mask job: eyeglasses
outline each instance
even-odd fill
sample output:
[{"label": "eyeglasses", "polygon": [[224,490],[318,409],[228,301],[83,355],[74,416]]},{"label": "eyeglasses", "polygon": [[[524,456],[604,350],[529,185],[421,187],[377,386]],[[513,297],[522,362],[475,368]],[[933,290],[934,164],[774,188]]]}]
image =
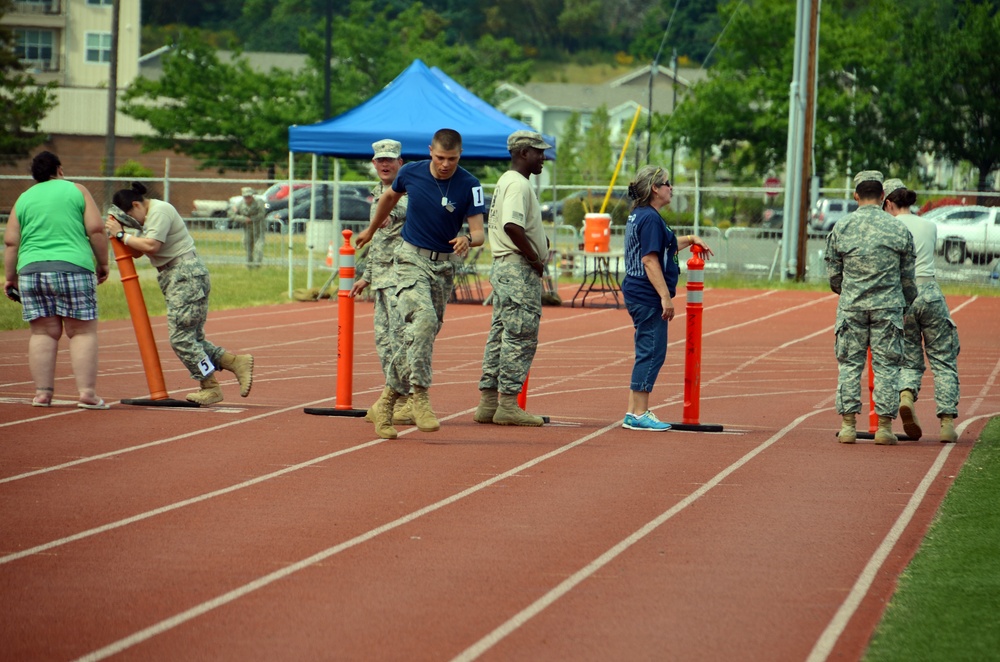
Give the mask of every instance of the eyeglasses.
[{"label": "eyeglasses", "polygon": [[671,186],[671,184],[669,180],[664,180],[664,181],[654,185],[660,187],[667,186]]}]

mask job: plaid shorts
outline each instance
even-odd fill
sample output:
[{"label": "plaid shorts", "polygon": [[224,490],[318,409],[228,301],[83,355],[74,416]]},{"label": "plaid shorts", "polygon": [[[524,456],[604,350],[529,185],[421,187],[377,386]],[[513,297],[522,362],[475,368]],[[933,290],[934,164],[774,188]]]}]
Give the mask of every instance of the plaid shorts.
[{"label": "plaid shorts", "polygon": [[97,319],[96,276],[92,273],[44,272],[19,275],[18,281],[23,307],[22,316],[24,321],[29,322],[39,318],[56,316],[87,321]]}]

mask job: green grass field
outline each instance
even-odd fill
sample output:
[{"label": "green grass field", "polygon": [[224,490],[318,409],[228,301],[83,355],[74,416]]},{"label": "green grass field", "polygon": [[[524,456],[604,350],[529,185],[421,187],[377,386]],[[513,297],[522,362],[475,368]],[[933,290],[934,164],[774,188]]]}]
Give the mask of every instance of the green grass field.
[{"label": "green grass field", "polygon": [[[248,307],[289,302],[288,293],[288,269],[282,266],[266,267],[251,271],[242,265],[210,265],[212,290],[210,296],[210,310]],[[107,281],[98,287],[98,308],[100,320],[129,319],[129,312],[121,280],[116,268],[112,267],[112,272]],[[165,303],[156,280],[156,271],[149,266],[139,267],[139,280],[148,313],[151,317],[165,315]],[[25,328],[29,325],[21,320],[21,306],[3,297],[0,307],[0,331]],[[297,275],[298,283],[305,284],[305,272]]]},{"label": "green grass field", "polygon": [[954,483],[918,552],[900,578],[898,587],[864,658],[866,662],[971,661],[1000,660],[1000,488],[1000,417],[989,423]]}]

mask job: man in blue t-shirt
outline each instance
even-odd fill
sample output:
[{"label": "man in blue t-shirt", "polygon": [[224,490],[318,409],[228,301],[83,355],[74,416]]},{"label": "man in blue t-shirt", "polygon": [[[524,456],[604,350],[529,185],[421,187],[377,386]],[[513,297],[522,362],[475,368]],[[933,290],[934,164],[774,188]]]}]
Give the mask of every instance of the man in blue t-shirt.
[{"label": "man in blue t-shirt", "polygon": [[[393,393],[372,411],[377,433],[383,438],[394,438],[398,435],[391,421],[395,400],[405,394],[409,383],[414,422],[422,432],[437,431],[440,425],[430,405],[427,391],[431,384],[433,343],[443,323],[445,306],[452,293],[455,263],[472,248],[484,244],[483,215],[485,211],[483,187],[476,178],[458,165],[462,149],[462,140],[459,133],[451,129],[441,129],[434,134],[429,150],[431,159],[408,163],[401,168],[391,188],[382,194],[369,227],[357,234],[356,247],[361,249],[384,223],[398,200],[406,193],[409,201],[401,235],[403,242],[395,255],[396,309],[403,324],[403,341],[392,357],[386,376]],[[457,236],[467,221],[470,233]]]}]

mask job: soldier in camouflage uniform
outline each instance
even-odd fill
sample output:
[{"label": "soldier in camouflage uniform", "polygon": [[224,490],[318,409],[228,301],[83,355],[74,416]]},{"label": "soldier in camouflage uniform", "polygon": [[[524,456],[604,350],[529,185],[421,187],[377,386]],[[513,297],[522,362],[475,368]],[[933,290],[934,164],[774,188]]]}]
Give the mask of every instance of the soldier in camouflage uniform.
[{"label": "soldier in camouflage uniform", "polygon": [[835,326],[835,348],[839,366],[836,406],[843,419],[839,437],[840,443],[854,443],[856,439],[856,414],[861,412],[861,375],[866,361],[867,347],[871,347],[875,386],[874,395],[878,426],[874,441],[878,444],[890,445],[898,442],[892,431],[892,421],[898,413],[899,401],[898,379],[903,356],[903,313],[917,296],[913,239],[905,226],[881,208],[883,196],[883,175],[877,171],[861,171],[855,177],[855,198],[860,205],[857,210],[836,223],[828,237],[825,257],[831,289],[840,295]]},{"label": "soldier in camouflage uniform", "polygon": [[248,268],[257,268],[263,264],[263,250],[266,230],[265,219],[266,210],[263,201],[255,197],[253,189],[249,187],[243,187],[241,201],[236,205],[232,217],[233,221],[242,225],[244,232],[244,244],[246,252]]},{"label": "soldier in camouflage uniform", "polygon": [[[430,147],[430,159],[407,163],[401,167],[391,187],[382,194],[370,226],[357,235],[356,247],[360,248],[370,242],[376,230],[388,219],[390,213],[404,193],[409,197],[406,219],[401,232],[403,243],[396,253],[395,268],[396,305],[402,327],[402,345],[394,352],[386,377],[391,390],[384,406],[378,406],[373,414],[376,430],[380,437],[390,439],[398,436],[392,422],[394,403],[409,390],[414,422],[422,432],[438,431],[440,424],[431,408],[428,392],[432,379],[431,363],[435,338],[443,323],[446,304],[452,294],[455,259],[465,255],[471,247],[484,244],[483,218],[485,197],[481,184],[475,177],[458,165],[461,155],[462,141],[459,133],[451,129],[441,129],[434,134]],[[469,232],[459,236],[464,222],[468,222]]]},{"label": "soldier in camouflage uniform", "polygon": [[145,198],[146,187],[136,181],[130,189],[120,190],[114,194],[112,203],[141,224],[142,231],[137,235],[125,233],[120,222],[110,214],[105,224],[106,230],[125,244],[135,258],[145,253],[159,272],[157,279],[166,303],[169,340],[175,353],[189,371],[192,378],[200,381],[201,390],[187,395],[187,400],[202,405],[210,405],[224,400],[215,372],[220,367],[236,374],[243,397],[247,397],[252,387],[254,358],[251,354],[235,355],[213,344],[205,337],[204,328],[207,319],[210,284],[208,271],[195,251],[195,245],[184,221],[173,206],[163,201]]},{"label": "soldier in camouflage uniform", "polygon": [[904,359],[900,375],[900,415],[906,435],[918,440],[923,433],[913,405],[918,397],[925,367],[924,351],[932,367],[937,416],[940,420],[940,442],[947,443],[958,441],[954,425],[959,399],[959,379],[957,371],[957,362],[960,346],[957,328],[951,317],[942,291],[936,280],[934,263],[937,238],[937,227],[933,222],[910,213],[910,207],[916,203],[916,192],[907,189],[900,179],[891,179],[884,182],[885,196],[884,208],[906,226],[913,237],[916,256],[915,276],[919,294],[904,315]]},{"label": "soldier in camouflage uniform", "polygon": [[[351,292],[352,297],[358,296],[370,285],[374,303],[373,321],[376,350],[384,374],[388,374],[390,358],[398,348],[401,337],[401,327],[395,309],[395,279],[393,271],[395,254],[402,241],[400,234],[406,216],[407,198],[403,196],[391,211],[386,225],[376,230],[368,246],[367,257],[363,268],[359,267],[356,280]],[[369,219],[374,217],[379,199],[391,185],[404,161],[400,157],[402,145],[398,141],[387,139],[372,143],[374,154],[372,162],[380,182],[372,189],[373,199]],[[398,399],[394,408],[393,424],[412,424],[412,416],[409,412],[408,395]],[[377,404],[372,406],[366,414],[365,419],[374,422],[373,410],[382,405],[388,397],[389,386],[387,382]],[[410,387],[406,384],[407,394]]]},{"label": "soldier in camouflage uniform", "polygon": [[536,352],[541,311],[542,278],[549,247],[542,225],[540,206],[529,180],[531,174],[540,175],[544,161],[544,150],[551,148],[537,132],[517,131],[508,136],[507,148],[511,155],[511,167],[498,181],[489,213],[489,238],[493,260],[491,275],[493,315],[485,349],[479,386],[480,402],[474,415],[476,423],[493,423],[501,425],[541,426],[545,420],[520,409],[517,400]]}]

